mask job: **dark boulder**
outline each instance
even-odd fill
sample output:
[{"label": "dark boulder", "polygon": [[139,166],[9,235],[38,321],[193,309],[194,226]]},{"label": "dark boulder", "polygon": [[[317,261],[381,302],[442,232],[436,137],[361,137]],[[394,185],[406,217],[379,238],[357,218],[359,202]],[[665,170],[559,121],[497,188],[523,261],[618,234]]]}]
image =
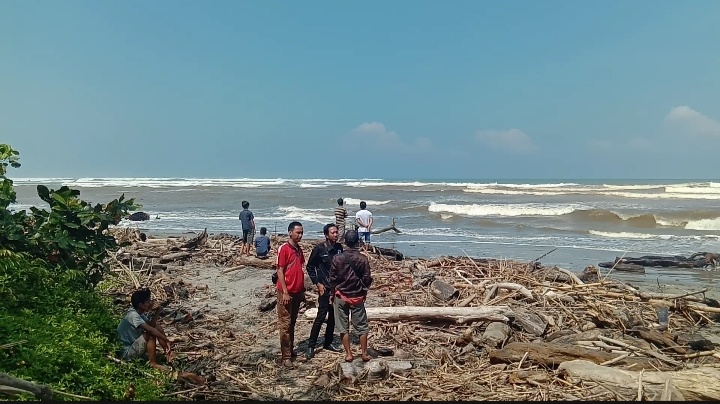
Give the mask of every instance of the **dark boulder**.
[{"label": "dark boulder", "polygon": [[135,212],[129,216],[129,220],[134,221],[145,221],[150,220],[150,215],[144,212]]}]

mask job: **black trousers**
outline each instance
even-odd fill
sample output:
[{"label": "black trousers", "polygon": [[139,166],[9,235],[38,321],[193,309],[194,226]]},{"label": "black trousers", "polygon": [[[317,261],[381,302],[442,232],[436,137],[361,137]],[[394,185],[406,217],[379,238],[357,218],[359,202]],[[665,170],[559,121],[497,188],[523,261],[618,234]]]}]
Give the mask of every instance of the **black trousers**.
[{"label": "black trousers", "polygon": [[335,326],[334,309],[330,303],[331,291],[329,287],[326,287],[325,295],[319,296],[318,303],[318,310],[316,318],[313,323],[308,343],[308,347],[315,347],[322,325],[327,317],[327,323],[324,338],[323,346],[329,346],[333,342],[334,330]]}]

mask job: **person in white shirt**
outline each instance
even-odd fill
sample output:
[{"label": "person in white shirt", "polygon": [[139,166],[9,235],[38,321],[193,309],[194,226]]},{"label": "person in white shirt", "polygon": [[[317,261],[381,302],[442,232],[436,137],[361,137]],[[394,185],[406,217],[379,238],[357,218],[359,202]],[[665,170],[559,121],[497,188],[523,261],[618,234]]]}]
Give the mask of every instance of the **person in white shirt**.
[{"label": "person in white shirt", "polygon": [[366,245],[370,245],[370,239],[371,231],[373,223],[373,217],[371,212],[366,209],[367,205],[365,201],[360,201],[360,211],[357,212],[355,216],[356,222],[358,229],[357,229],[360,240]]}]

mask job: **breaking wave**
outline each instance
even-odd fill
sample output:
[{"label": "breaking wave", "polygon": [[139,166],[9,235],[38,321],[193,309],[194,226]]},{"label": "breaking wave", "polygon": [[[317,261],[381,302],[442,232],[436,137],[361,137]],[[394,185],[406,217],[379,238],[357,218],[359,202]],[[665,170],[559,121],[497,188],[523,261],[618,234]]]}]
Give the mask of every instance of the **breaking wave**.
[{"label": "breaking wave", "polygon": [[522,204],[444,204],[432,203],[427,208],[429,212],[444,214],[449,214],[479,217],[507,217],[526,216],[555,217],[577,222],[589,222],[613,224],[624,224],[629,226],[641,228],[672,227],[690,230],[711,231],[720,231],[720,211],[697,211],[669,212],[660,214],[644,213],[623,213],[602,209],[591,208],[578,204],[536,204],[532,203]]}]

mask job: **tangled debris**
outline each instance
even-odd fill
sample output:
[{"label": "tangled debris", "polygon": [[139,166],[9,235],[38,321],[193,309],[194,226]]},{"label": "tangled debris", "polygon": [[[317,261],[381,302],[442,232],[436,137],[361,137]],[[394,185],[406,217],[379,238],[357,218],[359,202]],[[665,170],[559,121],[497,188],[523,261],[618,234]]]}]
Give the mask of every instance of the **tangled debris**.
[{"label": "tangled debris", "polygon": [[[579,276],[565,269],[513,261],[462,257],[392,260],[386,255],[369,253],[375,279],[367,304],[371,327],[370,342],[372,361],[345,363],[342,356],[320,350],[314,360],[304,360],[301,349],[315,315],[313,285],[306,284],[307,304],[302,308],[296,331],[299,355],[297,368],[285,371],[280,365],[270,270],[261,273],[267,280],[255,296],[261,303],[242,311],[213,309],[201,303],[210,301],[212,291],[205,285],[191,285],[187,280],[190,270],[217,268],[218,277],[228,277],[245,267],[272,268],[273,261],[238,256],[240,239],[231,235],[209,235],[205,231],[193,239],[175,238],[141,240],[136,230],[115,230],[117,239],[133,243],[119,252],[113,270],[125,280],[123,287],[109,292],[125,305],[134,287],[149,286],[157,300],[169,301],[161,321],[179,356],[173,364],[177,387],[173,395],[181,399],[241,400],[329,399],[340,400],[624,400],[637,399],[720,400],[720,353],[699,331],[715,322],[720,303],[704,296],[706,289],[678,295],[645,292],[613,279],[603,279],[596,267],[589,267]],[[315,242],[302,242],[307,255]],[[273,237],[274,251],[283,239]]]}]

